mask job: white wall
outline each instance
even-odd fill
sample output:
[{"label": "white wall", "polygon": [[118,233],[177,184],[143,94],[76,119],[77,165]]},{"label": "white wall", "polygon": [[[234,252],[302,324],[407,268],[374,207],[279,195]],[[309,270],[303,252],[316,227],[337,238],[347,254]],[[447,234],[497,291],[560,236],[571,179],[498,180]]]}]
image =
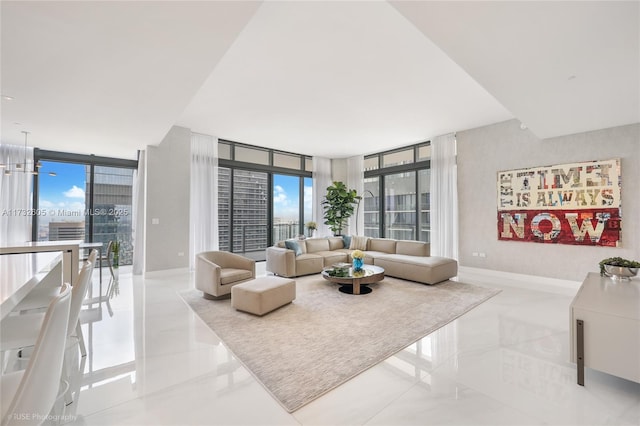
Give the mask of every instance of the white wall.
[{"label": "white wall", "polygon": [[[521,130],[517,119],[457,133],[458,151],[458,178],[460,225],[460,265],[465,266],[579,281],[590,271],[598,271],[598,262],[607,257],[617,256],[640,260],[640,191],[637,186],[640,181],[640,124],[619,127],[543,140],[538,139],[529,130]],[[497,201],[496,180],[498,171],[548,165],[607,159],[622,158],[622,248],[613,248],[551,244],[543,244],[498,240],[497,221]],[[487,253],[485,258],[472,256],[472,252]]]},{"label": "white wall", "polygon": [[[189,213],[191,133],[190,129],[174,126],[158,146],[147,146],[146,234],[145,259],[146,272],[169,269],[189,267]],[[153,219],[158,219],[159,223],[153,224]]]}]

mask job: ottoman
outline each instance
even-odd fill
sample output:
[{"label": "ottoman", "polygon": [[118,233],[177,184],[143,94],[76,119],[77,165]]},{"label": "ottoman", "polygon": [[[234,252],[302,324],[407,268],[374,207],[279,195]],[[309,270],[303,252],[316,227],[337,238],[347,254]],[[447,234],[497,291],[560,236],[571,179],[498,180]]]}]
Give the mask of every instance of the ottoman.
[{"label": "ottoman", "polygon": [[261,316],[293,301],[296,295],[295,281],[291,279],[272,276],[261,277],[233,286],[231,290],[231,303],[232,307],[238,310]]}]

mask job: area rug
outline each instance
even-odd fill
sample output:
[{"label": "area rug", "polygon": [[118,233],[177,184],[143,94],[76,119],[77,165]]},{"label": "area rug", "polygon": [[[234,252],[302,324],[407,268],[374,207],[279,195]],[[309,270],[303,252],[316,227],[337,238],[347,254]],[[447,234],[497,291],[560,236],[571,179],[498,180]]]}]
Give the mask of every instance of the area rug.
[{"label": "area rug", "polygon": [[371,294],[357,296],[341,293],[336,285],[325,280],[319,275],[296,278],[297,297],[294,302],[261,317],[233,310],[229,299],[216,301],[204,299],[198,290],[180,292],[181,297],[223,341],[236,356],[283,406],[287,411],[292,412],[448,323],[495,295],[499,290],[450,281],[430,286],[388,277],[382,281],[371,285]]}]

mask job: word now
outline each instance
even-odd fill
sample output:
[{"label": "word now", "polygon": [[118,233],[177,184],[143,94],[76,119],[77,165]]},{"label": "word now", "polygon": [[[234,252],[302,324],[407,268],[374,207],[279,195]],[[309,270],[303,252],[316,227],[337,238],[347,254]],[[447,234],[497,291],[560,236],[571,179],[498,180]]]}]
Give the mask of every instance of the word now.
[{"label": "word now", "polygon": [[599,209],[597,210],[576,210],[538,211],[530,210],[517,212],[511,211],[504,211],[498,212],[498,231],[500,240],[535,241],[539,242],[590,245],[617,246],[620,239],[620,224],[619,209]]}]

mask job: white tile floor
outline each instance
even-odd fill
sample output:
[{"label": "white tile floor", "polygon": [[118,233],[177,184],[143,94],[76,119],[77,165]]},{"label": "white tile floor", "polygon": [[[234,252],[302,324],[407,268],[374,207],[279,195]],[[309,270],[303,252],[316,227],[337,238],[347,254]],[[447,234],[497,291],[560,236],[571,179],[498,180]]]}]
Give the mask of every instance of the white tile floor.
[{"label": "white tile floor", "polygon": [[[547,292],[512,286],[504,279],[461,273],[460,281],[502,288],[501,293],[458,319],[292,414],[287,413],[234,357],[212,331],[190,310],[176,292],[193,287],[193,277],[187,273],[167,273],[158,278],[133,277],[125,266],[120,273],[120,295],[112,300],[113,317],[104,308],[101,320],[87,323],[83,326],[89,350],[79,401],[70,407],[72,424],[89,425],[471,425],[640,425],[640,385],[588,369],[585,388],[576,385],[575,366],[569,362],[568,313],[574,290]],[[264,273],[264,263],[258,263],[258,273]]]}]

